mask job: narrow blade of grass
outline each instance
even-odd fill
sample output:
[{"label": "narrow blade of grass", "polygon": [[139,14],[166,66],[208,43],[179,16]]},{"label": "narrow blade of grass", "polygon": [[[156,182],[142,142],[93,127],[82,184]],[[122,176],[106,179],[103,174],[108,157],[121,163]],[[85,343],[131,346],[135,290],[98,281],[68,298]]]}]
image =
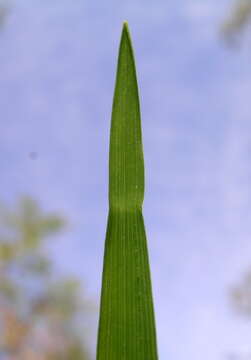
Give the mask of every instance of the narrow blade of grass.
[{"label": "narrow blade of grass", "polygon": [[146,238],[142,210],[144,191],[144,170],[139,99],[134,58],[132,45],[127,24],[123,26],[119,52],[117,74],[112,115],[110,142],[109,185],[109,212],[105,248],[99,326],[97,350],[97,360],[157,360],[156,336],[152,295],[150,273]]}]

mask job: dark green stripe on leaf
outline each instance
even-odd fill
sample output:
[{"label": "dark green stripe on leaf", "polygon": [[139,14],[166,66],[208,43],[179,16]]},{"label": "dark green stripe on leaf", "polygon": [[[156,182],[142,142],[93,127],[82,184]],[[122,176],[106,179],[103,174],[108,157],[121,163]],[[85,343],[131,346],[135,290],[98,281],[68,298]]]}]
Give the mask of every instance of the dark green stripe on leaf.
[{"label": "dark green stripe on leaf", "polygon": [[143,218],[141,209],[144,195],[144,171],[139,100],[135,66],[132,45],[127,25],[124,23],[120,46],[115,91],[113,104],[110,145],[109,180],[109,212],[105,248],[100,313],[97,353],[97,360],[157,360],[157,352],[155,326],[147,245]]}]

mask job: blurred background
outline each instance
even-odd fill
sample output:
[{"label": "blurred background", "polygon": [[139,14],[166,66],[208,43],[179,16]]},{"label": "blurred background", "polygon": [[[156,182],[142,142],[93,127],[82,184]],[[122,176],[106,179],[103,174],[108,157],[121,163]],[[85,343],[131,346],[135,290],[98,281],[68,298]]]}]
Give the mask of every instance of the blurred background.
[{"label": "blurred background", "polygon": [[251,0],[205,0],[155,1],[131,0],[120,2],[109,0],[103,3],[89,0],[0,0],[0,274],[0,360],[94,360],[95,350],[103,252],[107,216],[108,156],[110,117],[119,39],[123,20],[128,20],[134,43],[140,89],[146,172],[146,189],[144,211],[151,263],[160,359],[185,360],[244,360],[251,359],[251,123],[250,95],[251,91]]}]

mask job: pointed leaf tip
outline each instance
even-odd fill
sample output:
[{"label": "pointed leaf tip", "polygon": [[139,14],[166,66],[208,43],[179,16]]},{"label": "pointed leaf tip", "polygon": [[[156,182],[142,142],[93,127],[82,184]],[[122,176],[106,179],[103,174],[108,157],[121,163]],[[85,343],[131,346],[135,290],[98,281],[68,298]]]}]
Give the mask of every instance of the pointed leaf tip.
[{"label": "pointed leaf tip", "polygon": [[131,38],[128,31],[127,23],[124,23],[120,44],[116,81],[113,104],[110,143],[109,199],[111,208],[130,209],[134,207],[141,208],[143,202],[144,192],[144,168],[141,129],[140,109],[137,80],[134,55]]},{"label": "pointed leaf tip", "polygon": [[123,29],[127,30],[128,31],[129,30],[129,26],[127,21],[124,21],[123,24]]},{"label": "pointed leaf tip", "polygon": [[129,26],[127,21],[124,21],[123,24],[122,32],[122,36],[125,35],[126,35],[130,42],[130,35]]}]

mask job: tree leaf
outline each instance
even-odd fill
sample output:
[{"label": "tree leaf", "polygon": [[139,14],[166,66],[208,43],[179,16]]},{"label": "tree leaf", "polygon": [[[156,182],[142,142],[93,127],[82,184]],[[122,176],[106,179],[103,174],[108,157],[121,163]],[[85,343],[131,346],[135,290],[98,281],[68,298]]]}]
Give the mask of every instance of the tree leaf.
[{"label": "tree leaf", "polygon": [[113,104],[110,141],[109,184],[109,210],[105,249],[103,273],[97,353],[97,360],[157,360],[157,353],[156,336],[152,295],[150,273],[146,238],[142,210],[144,191],[144,169],[139,99],[135,65],[132,46],[127,23],[123,27],[119,52],[117,74]]}]

